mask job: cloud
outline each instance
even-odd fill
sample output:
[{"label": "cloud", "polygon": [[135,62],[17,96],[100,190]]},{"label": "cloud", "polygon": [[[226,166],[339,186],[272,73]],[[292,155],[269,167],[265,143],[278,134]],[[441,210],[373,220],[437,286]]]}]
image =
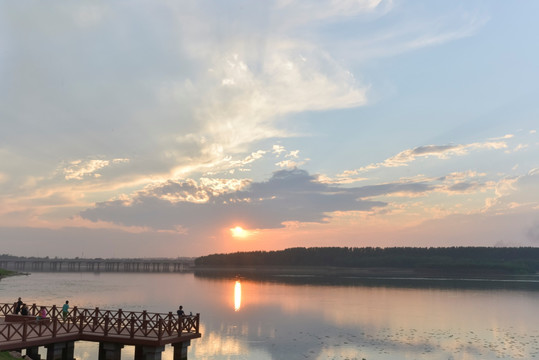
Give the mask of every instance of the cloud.
[{"label": "cloud", "polygon": [[[353,55],[357,61],[363,61],[393,56],[426,47],[435,46],[472,36],[489,21],[488,17],[464,11],[451,10],[434,18],[421,15],[428,6],[415,7],[410,3],[405,7],[386,6],[387,11],[380,11],[380,16],[388,15],[391,19],[391,25],[376,31],[369,31],[366,36],[356,36],[342,39],[334,45],[336,53],[344,53],[350,48],[362,49]],[[414,14],[401,17],[394,17],[397,13],[405,14],[408,10]]]},{"label": "cloud", "polygon": [[276,9],[280,15],[282,25],[286,29],[307,23],[311,23],[317,21],[329,21],[337,19],[344,19],[362,14],[371,14],[377,11],[382,12],[388,11],[391,7],[391,1],[373,0],[333,0],[329,1],[311,0],[278,0],[276,3]]},{"label": "cloud", "polygon": [[477,178],[482,178],[486,176],[486,173],[479,173],[475,171],[467,170],[469,171],[454,172],[436,179],[431,180],[442,183],[437,186],[437,191],[447,193],[452,195],[457,194],[471,194],[483,191],[487,189],[491,189],[495,187],[494,182],[490,181],[478,181]]},{"label": "cloud", "polygon": [[382,166],[388,167],[403,166],[410,162],[414,161],[418,158],[423,157],[436,157],[440,159],[446,159],[452,156],[462,156],[468,154],[470,150],[485,149],[500,149],[508,147],[505,142],[485,142],[483,143],[476,143],[461,145],[445,145],[441,146],[433,145],[422,146],[412,149],[403,151],[395,156],[386,160]]},{"label": "cloud", "polygon": [[71,179],[81,180],[85,177],[89,176],[94,177],[99,177],[101,176],[97,171],[106,167],[117,164],[129,162],[129,159],[124,159],[102,160],[95,159],[84,161],[80,160],[72,161],[70,165],[62,170],[66,180],[73,180]]},{"label": "cloud", "polygon": [[489,200],[486,207],[489,212],[500,213],[510,211],[524,211],[524,208],[536,212],[539,208],[539,169],[536,168],[523,175],[515,177],[507,177],[500,180],[496,187],[495,197]]},{"label": "cloud", "polygon": [[279,155],[287,150],[282,146],[280,145],[273,145],[272,150],[272,152],[278,156],[281,156]]},{"label": "cloud", "polygon": [[510,139],[514,138],[514,134],[506,134],[506,135],[499,137],[490,138],[489,140],[491,141],[495,141],[502,140]]},{"label": "cloud", "polygon": [[483,185],[476,182],[459,182],[449,187],[448,188],[449,191],[462,193],[475,191],[483,186]]},{"label": "cloud", "polygon": [[435,186],[424,182],[402,182],[356,187],[333,186],[323,182],[320,178],[300,169],[276,171],[268,181],[258,182],[235,180],[202,179],[199,183],[194,180],[178,181],[168,181],[160,185],[154,185],[136,194],[128,200],[122,199],[103,202],[81,212],[81,217],[93,221],[104,221],[127,226],[140,226],[156,230],[172,231],[176,228],[186,229],[190,237],[198,234],[215,232],[222,228],[229,228],[238,224],[247,229],[273,229],[285,227],[286,223],[294,222],[307,223],[326,223],[332,217],[332,213],[353,211],[370,212],[376,208],[385,207],[387,203],[373,199],[380,196],[389,196],[393,195],[408,196],[420,195],[435,190]]},{"label": "cloud", "polygon": [[[218,3],[206,2],[193,3],[186,10],[184,6],[173,6],[173,13],[178,18],[179,38],[187,57],[193,60],[192,66],[198,71],[191,73],[188,80],[180,79],[172,82],[168,79],[158,88],[159,98],[178,106],[186,106],[193,109],[189,126],[184,126],[173,142],[180,149],[171,152],[171,156],[184,153],[181,149],[187,147],[193,151],[191,158],[206,164],[218,163],[223,156],[245,151],[251,143],[270,138],[294,137],[297,133],[283,126],[282,119],[299,112],[338,109],[361,106],[367,103],[367,86],[358,82],[348,68],[317,44],[317,40],[289,30],[304,26],[312,28],[320,25],[315,21],[322,17],[334,22],[341,16],[349,17],[377,6],[377,2],[340,2],[330,4],[323,2],[286,1],[242,4],[231,3],[224,6]],[[223,14],[228,14],[237,21],[233,27]],[[218,8],[218,11],[208,11],[208,7]],[[183,168],[190,168],[191,163]]]},{"label": "cloud", "polygon": [[277,162],[275,165],[281,168],[290,168],[288,169],[296,168],[304,164],[304,162],[299,162],[292,160],[282,160],[284,161]]},{"label": "cloud", "polygon": [[295,151],[291,151],[284,157],[297,158],[298,158],[299,150],[293,150]]},{"label": "cloud", "polygon": [[[203,130],[208,144],[221,146],[224,151],[232,151],[243,148],[248,143],[274,137],[287,137],[292,135],[274,127],[274,122],[288,114],[306,111],[325,110],[360,106],[366,104],[366,87],[360,87],[348,71],[318,52],[315,48],[310,48],[290,40],[284,42],[277,40],[269,40],[266,44],[266,56],[261,64],[249,65],[244,54],[233,53],[216,60],[211,66],[211,70],[208,74],[208,80],[214,84],[210,89],[202,89],[199,109],[196,116],[197,121],[203,125]],[[209,150],[208,154],[217,154]]]},{"label": "cloud", "polygon": [[518,144],[512,151],[514,152],[521,151],[529,147],[529,145],[525,144]]},{"label": "cloud", "polygon": [[441,180],[451,180],[458,181],[469,178],[473,178],[482,177],[486,176],[486,173],[479,173],[475,171],[467,170],[469,171],[466,171],[454,172],[447,175],[440,179]]},{"label": "cloud", "polygon": [[326,222],[331,213],[337,211],[370,211],[376,207],[384,207],[386,203],[367,199],[370,197],[399,192],[420,192],[429,190],[429,186],[424,184],[389,184],[356,188],[347,188],[330,186],[319,181],[317,176],[310,175],[304,170],[294,169],[277,171],[267,182],[255,182],[222,180],[204,181],[198,182],[191,180],[180,182],[168,181],[161,185],[157,185],[138,193],[130,201],[116,200],[99,203],[94,207],[81,212],[81,217],[93,221],[107,221],[128,226],[142,226],[155,229],[170,230],[178,226],[191,229],[229,227],[237,223],[242,223],[244,228],[259,229],[282,228],[284,222],[296,221],[303,222]]},{"label": "cloud", "polygon": [[[134,178],[154,174],[159,177],[187,175],[197,172],[220,172],[227,165],[232,169],[244,171],[241,164],[228,161],[234,154],[250,152],[249,146],[257,141],[298,135],[281,121],[298,112],[351,108],[366,105],[369,86],[357,80],[340,54],[333,54],[318,32],[329,24],[337,27],[343,20],[356,21],[358,15],[382,16],[392,9],[392,1],[286,1],[262,3],[231,3],[226,5],[207,1],[187,4],[166,2],[155,5],[140,4],[136,9],[127,9],[124,3],[55,5],[41,7],[34,12],[21,11],[21,4],[3,4],[11,36],[5,48],[6,60],[0,69],[8,75],[6,83],[15,85],[1,91],[0,116],[11,124],[0,137],[9,146],[6,158],[16,155],[46,164],[47,159],[61,157],[66,164],[78,159],[129,158],[130,162],[123,172]],[[96,163],[67,168],[65,175],[71,180],[98,176]],[[281,167],[302,166],[304,161],[278,162]],[[57,49],[71,49],[60,58],[55,55]],[[47,169],[40,169],[40,176],[46,176]],[[107,172],[112,177],[120,172]]]},{"label": "cloud", "polygon": [[355,170],[349,170],[344,172],[339,176],[345,177],[367,171],[383,168],[406,166],[410,163],[420,158],[427,158],[432,157],[440,159],[447,159],[453,156],[462,156],[466,155],[472,151],[481,149],[494,150],[503,149],[507,148],[507,144],[502,141],[486,141],[488,142],[453,145],[427,145],[405,150],[379,163],[373,163]]},{"label": "cloud", "polygon": [[[51,5],[39,5],[30,9],[19,3],[1,3],[0,8],[5,31],[0,32],[0,41],[3,45],[0,72],[5,75],[0,86],[0,121],[2,125],[0,159],[5,175],[2,189],[25,194],[20,184],[61,187],[56,181],[84,182],[98,179],[109,188],[141,187],[154,180],[223,172],[248,171],[250,165],[266,154],[250,149],[255,142],[298,135],[282,121],[294,113],[355,107],[366,104],[368,86],[357,81],[346,65],[319,46],[316,39],[289,32],[298,8],[309,7],[317,18],[327,15],[330,22],[338,22],[338,17],[366,11],[377,4],[346,2],[334,4],[302,2],[228,3],[202,1],[194,3],[176,2],[139,3],[134,8],[120,2],[101,4],[55,2]],[[111,159],[129,159],[128,163],[115,167]],[[316,21],[306,19],[300,26],[317,27]],[[296,161],[285,166],[298,166],[305,162]],[[92,199],[106,200],[95,192]],[[269,10],[279,12],[275,18]],[[328,9],[341,9],[332,14]]]}]

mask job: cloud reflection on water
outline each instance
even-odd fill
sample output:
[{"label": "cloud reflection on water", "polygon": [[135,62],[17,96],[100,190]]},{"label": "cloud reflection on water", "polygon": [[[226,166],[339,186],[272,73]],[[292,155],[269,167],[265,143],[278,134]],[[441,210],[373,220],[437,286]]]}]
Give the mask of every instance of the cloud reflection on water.
[{"label": "cloud reflection on water", "polygon": [[[333,286],[300,284],[294,285],[283,283],[242,279],[242,311],[235,317],[222,320],[232,322],[243,331],[214,332],[225,336],[240,335],[251,353],[271,354],[271,359],[280,359],[294,354],[294,358],[327,359],[379,358],[386,355],[393,359],[406,359],[411,356],[418,359],[440,360],[465,358],[476,359],[495,357],[505,359],[522,358],[523,354],[539,354],[539,349],[531,345],[539,335],[526,318],[537,302],[536,292],[502,290],[493,288],[479,289],[396,288],[389,286]],[[209,283],[228,282],[229,290],[236,280],[208,278]],[[265,359],[266,354],[248,359]],[[520,328],[515,329],[510,325],[518,323]]]},{"label": "cloud reflection on water", "polygon": [[[169,312],[182,303],[188,312],[200,313],[202,338],[192,341],[189,350],[189,358],[215,360],[245,359],[254,360],[293,359],[381,359],[402,360],[412,358],[421,360],[474,359],[513,359],[539,357],[539,314],[536,310],[539,305],[538,292],[533,290],[482,289],[378,286],[368,285],[321,285],[304,279],[302,284],[251,280],[234,276],[222,278],[202,277],[191,274],[128,274],[104,273],[98,276],[87,273],[38,273],[25,277],[6,278],[0,281],[0,289],[6,303],[17,297],[46,304],[53,302],[59,304],[67,298],[81,308],[97,303],[103,308],[121,307],[125,310],[144,308],[150,311]],[[95,343],[76,344],[76,358],[91,359],[88,355],[97,353]],[[127,347],[122,352],[122,360],[132,360],[132,350]],[[168,345],[163,355],[164,360],[172,360],[172,348]]]}]

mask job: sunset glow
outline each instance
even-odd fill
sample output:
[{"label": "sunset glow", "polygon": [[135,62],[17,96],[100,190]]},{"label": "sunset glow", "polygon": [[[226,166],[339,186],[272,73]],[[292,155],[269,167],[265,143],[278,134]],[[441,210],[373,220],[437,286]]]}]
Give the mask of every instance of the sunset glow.
[{"label": "sunset glow", "polygon": [[122,1],[95,2],[58,0],[58,7],[35,2],[32,12],[25,1],[0,1],[1,26],[0,97],[0,237],[7,252],[17,256],[100,257],[195,257],[215,253],[320,246],[372,247],[509,246],[539,247],[539,151],[538,116],[539,48],[530,45],[530,34],[539,34],[539,2],[390,0],[339,1],[277,0],[243,2],[159,0],[138,3],[135,8]]}]

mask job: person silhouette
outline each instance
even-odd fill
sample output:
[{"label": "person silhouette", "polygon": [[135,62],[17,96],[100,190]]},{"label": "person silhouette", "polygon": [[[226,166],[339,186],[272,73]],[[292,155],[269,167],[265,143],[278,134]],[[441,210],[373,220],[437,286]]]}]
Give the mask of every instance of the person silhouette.
[{"label": "person silhouette", "polygon": [[69,302],[67,299],[65,303],[62,307],[62,312],[63,320],[65,321],[67,318],[69,310]]},{"label": "person silhouette", "polygon": [[17,302],[16,303],[15,309],[14,312],[15,314],[19,314],[20,310],[21,311],[23,303],[21,299],[21,297],[19,297]]}]

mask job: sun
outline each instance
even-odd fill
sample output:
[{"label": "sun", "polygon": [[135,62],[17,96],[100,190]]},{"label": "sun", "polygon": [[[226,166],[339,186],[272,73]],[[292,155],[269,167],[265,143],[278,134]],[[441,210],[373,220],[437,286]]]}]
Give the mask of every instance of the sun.
[{"label": "sun", "polygon": [[248,233],[248,232],[241,227],[240,226],[236,226],[236,227],[230,229],[232,236],[236,238],[243,238],[247,237]]}]

